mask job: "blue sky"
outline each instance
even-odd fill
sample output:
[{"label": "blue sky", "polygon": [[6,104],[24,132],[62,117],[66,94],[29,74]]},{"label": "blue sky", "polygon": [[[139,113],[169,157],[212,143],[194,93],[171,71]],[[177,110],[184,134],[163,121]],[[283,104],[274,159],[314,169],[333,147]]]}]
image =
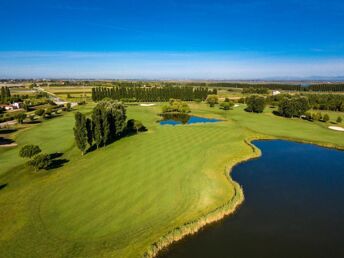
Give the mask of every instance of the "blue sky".
[{"label": "blue sky", "polygon": [[338,76],[344,75],[344,1],[302,0],[288,0],[284,1],[258,0],[227,1],[183,0],[108,1],[54,0],[38,1],[0,0],[0,77],[110,78],[205,79],[245,79],[279,77]]}]

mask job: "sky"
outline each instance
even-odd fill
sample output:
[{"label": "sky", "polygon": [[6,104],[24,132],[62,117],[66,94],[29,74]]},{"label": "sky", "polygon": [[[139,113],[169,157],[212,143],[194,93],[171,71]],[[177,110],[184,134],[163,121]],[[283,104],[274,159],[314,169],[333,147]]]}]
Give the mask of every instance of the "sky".
[{"label": "sky", "polygon": [[344,76],[344,1],[302,0],[245,0],[237,1],[197,0],[127,0],[123,1],[49,0],[0,0],[0,78],[56,78],[133,79],[241,79],[296,78]]}]

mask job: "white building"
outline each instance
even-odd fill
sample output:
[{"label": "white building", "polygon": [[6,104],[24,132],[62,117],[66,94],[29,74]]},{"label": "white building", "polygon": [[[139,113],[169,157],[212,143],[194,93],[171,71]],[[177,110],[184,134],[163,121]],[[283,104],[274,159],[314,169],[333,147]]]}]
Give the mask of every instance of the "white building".
[{"label": "white building", "polygon": [[273,97],[274,96],[281,94],[281,92],[277,90],[273,90],[272,93]]}]

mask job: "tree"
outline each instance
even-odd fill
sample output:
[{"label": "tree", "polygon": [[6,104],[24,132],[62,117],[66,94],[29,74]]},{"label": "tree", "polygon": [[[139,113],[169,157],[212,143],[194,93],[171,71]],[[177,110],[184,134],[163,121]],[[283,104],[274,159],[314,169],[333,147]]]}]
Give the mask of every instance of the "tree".
[{"label": "tree", "polygon": [[53,108],[49,107],[45,110],[45,116],[48,118],[50,118],[52,115],[53,110],[51,109]]},{"label": "tree", "polygon": [[129,133],[134,133],[143,132],[147,131],[147,128],[143,125],[141,121],[133,119],[131,119],[127,121],[127,126],[126,126],[128,134]]},{"label": "tree", "polygon": [[336,120],[337,123],[341,123],[342,121],[342,119],[339,115]]},{"label": "tree", "polygon": [[28,112],[30,108],[30,104],[29,101],[25,100],[23,103],[23,109],[27,112]]},{"label": "tree", "polygon": [[40,147],[36,145],[24,145],[20,150],[19,155],[20,157],[25,158],[31,158],[36,155],[40,153],[41,151]]},{"label": "tree", "polygon": [[312,114],[309,112],[305,112],[304,116],[305,114],[305,119],[309,120],[310,121],[313,119]]},{"label": "tree", "polygon": [[93,136],[95,143],[98,149],[103,143],[103,125],[102,116],[102,112],[100,108],[96,106],[93,110],[92,116],[93,126]]},{"label": "tree", "polygon": [[66,109],[67,111],[71,111],[71,104],[69,101],[66,105]]},{"label": "tree", "polygon": [[163,105],[162,108],[162,113],[169,113],[173,112],[182,113],[187,113],[191,112],[190,108],[187,103],[180,100],[172,99],[170,99],[169,104]]},{"label": "tree", "polygon": [[232,102],[225,102],[227,101],[223,102],[220,104],[220,108],[224,110],[230,110],[234,105],[234,103]]},{"label": "tree", "polygon": [[323,117],[323,121],[326,122],[328,122],[330,119],[329,115],[327,114],[326,113]]},{"label": "tree", "polygon": [[52,162],[51,156],[47,154],[39,154],[35,156],[34,157],[34,158],[28,162],[28,165],[33,167],[34,168],[36,172],[41,169],[48,169]]},{"label": "tree", "polygon": [[88,139],[87,133],[86,120],[85,115],[79,112],[78,111],[75,115],[75,127],[73,128],[74,132],[75,141],[78,148],[82,151],[82,155],[84,155],[87,147],[87,143]]},{"label": "tree", "polygon": [[296,116],[297,117],[304,115],[306,111],[310,109],[309,102],[308,104],[308,99],[305,97],[298,97],[300,96],[295,97],[289,96],[284,96],[279,102],[278,107],[278,111],[280,115],[291,118]]},{"label": "tree", "polygon": [[264,110],[266,103],[265,105],[265,101],[264,97],[262,97],[257,95],[253,95],[246,98],[246,101],[247,107],[245,110],[249,112],[262,113]]},{"label": "tree", "polygon": [[38,109],[35,111],[35,115],[40,116],[44,116],[45,112],[45,110],[43,109]]},{"label": "tree", "polygon": [[87,141],[90,146],[90,148],[93,144],[93,123],[91,119],[89,118],[87,118],[86,121],[87,138]]},{"label": "tree", "polygon": [[213,94],[212,95],[208,95],[206,100],[210,107],[214,107],[216,103],[217,105],[218,101],[218,96]]},{"label": "tree", "polygon": [[23,124],[24,121],[27,116],[24,112],[19,112],[21,113],[16,114],[15,118],[19,124]]}]

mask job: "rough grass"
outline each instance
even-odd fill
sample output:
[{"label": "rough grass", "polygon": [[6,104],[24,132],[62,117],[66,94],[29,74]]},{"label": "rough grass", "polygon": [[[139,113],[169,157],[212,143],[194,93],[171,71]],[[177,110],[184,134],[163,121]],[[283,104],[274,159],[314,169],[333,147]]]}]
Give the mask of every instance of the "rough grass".
[{"label": "rough grass", "polygon": [[[228,119],[224,122],[184,126],[159,126],[156,122],[159,118],[156,114],[160,112],[160,107],[129,107],[128,116],[142,121],[150,130],[145,133],[125,138],[111,145],[83,156],[74,148],[72,130],[74,120],[72,112],[60,118],[50,120],[18,133],[16,137],[19,147],[9,150],[1,150],[0,155],[1,168],[0,175],[0,184],[7,184],[0,192],[0,253],[6,257],[139,257],[149,250],[153,251],[152,243],[170,242],[179,238],[187,226],[201,218],[206,218],[208,222],[213,220],[240,201],[237,195],[238,186],[225,175],[233,165],[255,155],[245,140],[258,137],[284,137],[344,147],[344,138],[342,134],[327,129],[321,125],[300,120],[293,120],[273,116],[269,111],[259,115],[246,113],[240,107],[228,112],[202,105],[193,104],[192,109],[196,115]],[[71,160],[60,168],[36,174],[23,166],[23,161],[17,157],[20,146],[27,143],[39,144],[46,153],[64,152],[63,158]],[[85,106],[82,111],[89,112],[91,107]]]}]

